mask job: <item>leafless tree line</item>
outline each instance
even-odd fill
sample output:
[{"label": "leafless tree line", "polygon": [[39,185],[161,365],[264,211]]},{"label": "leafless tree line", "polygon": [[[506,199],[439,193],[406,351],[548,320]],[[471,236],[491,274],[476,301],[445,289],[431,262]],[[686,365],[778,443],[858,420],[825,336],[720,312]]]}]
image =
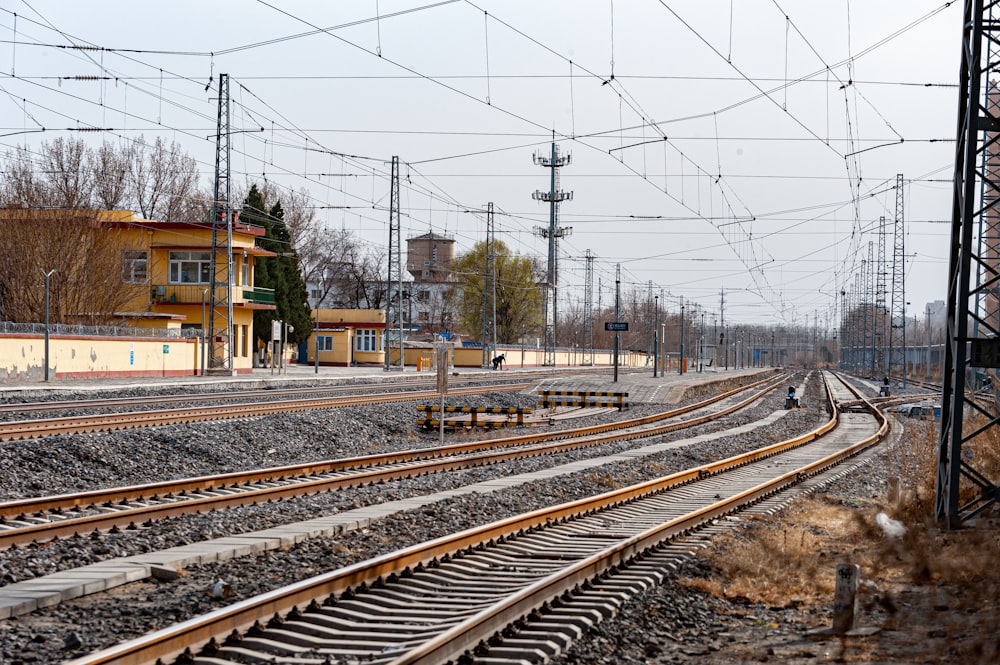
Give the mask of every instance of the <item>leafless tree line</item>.
[{"label": "leafless tree line", "polygon": [[151,145],[141,136],[128,144],[104,143],[95,148],[88,147],[83,140],[60,138],[42,144],[35,155],[28,147],[18,148],[5,156],[0,184],[0,206],[7,208],[86,210],[134,209],[143,218],[164,221],[199,220],[205,217],[210,196],[200,188],[197,163],[175,143],[168,144],[158,136]]},{"label": "leafless tree line", "polygon": [[117,228],[100,228],[93,212],[14,209],[0,212],[0,319],[17,322],[40,322],[45,320],[45,273],[51,272],[49,280],[49,310],[51,322],[93,325],[120,324],[124,307],[145,291],[147,285],[124,282],[121,274],[123,256],[131,247],[123,229]]},{"label": "leafless tree line", "polygon": [[134,249],[125,230],[101,224],[101,210],[136,209],[143,218],[165,220],[204,219],[208,198],[199,188],[197,164],[174,143],[168,144],[158,137],[151,145],[141,138],[123,146],[107,142],[93,149],[81,140],[60,138],[41,144],[36,153],[25,146],[5,154],[0,171],[0,319],[19,322],[38,322],[45,319],[44,273],[50,272],[49,309],[51,322],[101,325],[120,322],[124,308],[147,287],[124,278],[122,272],[128,251]]}]

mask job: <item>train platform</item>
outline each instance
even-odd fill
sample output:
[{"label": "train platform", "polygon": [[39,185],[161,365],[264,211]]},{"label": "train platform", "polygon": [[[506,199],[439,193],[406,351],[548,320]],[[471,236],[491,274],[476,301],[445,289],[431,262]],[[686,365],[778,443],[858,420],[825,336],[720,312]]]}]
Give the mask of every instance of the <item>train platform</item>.
[{"label": "train platform", "polygon": [[[248,390],[269,387],[334,384],[371,384],[405,381],[434,381],[434,371],[418,371],[413,367],[386,371],[382,366],[337,367],[290,364],[281,369],[255,368],[251,373],[232,376],[217,376],[81,378],[21,381],[0,384],[0,401],[16,394],[20,396],[82,393],[106,391],[190,389],[200,391],[243,389]],[[613,368],[605,366],[539,367],[508,367],[504,370],[496,371],[475,367],[452,368],[451,375],[465,378],[493,376],[506,378],[523,377],[527,380],[536,380],[549,389],[573,389],[585,383],[587,390],[640,390],[643,394],[652,393],[652,399],[640,398],[633,401],[670,402],[686,386],[715,382],[726,378],[770,372],[775,368],[721,368],[702,371],[690,371],[684,374],[668,372],[653,378],[651,369],[619,368],[618,382],[614,381]],[[552,376],[556,371],[563,376]]]}]

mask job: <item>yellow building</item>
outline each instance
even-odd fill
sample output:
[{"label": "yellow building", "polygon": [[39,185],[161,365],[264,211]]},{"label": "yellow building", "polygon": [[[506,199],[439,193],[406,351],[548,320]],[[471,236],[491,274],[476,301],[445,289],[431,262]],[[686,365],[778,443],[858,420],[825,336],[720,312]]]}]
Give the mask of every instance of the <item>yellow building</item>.
[{"label": "yellow building", "polygon": [[[266,234],[263,228],[242,223],[233,212],[231,255],[226,252],[226,227],[221,225],[221,251],[213,251],[212,225],[207,222],[159,222],[136,217],[131,211],[70,211],[58,209],[0,209],[2,239],[9,247],[23,247],[22,252],[7,252],[4,266],[10,298],[5,303],[16,318],[0,332],[0,380],[40,377],[119,377],[196,375],[216,367],[227,373],[250,373],[253,365],[253,311],[275,308],[273,290],[254,287],[254,264],[257,257],[275,255],[256,246],[257,239]],[[35,274],[40,272],[45,275],[45,308],[49,307],[49,274],[52,278],[52,323],[46,344],[39,326],[42,282]]]},{"label": "yellow building", "polygon": [[[137,327],[164,327],[164,321],[179,322],[179,327],[210,330],[213,280],[217,263],[224,255],[213,258],[212,226],[204,222],[161,222],[137,218],[129,211],[110,211],[102,215],[102,225],[124,229],[126,237],[125,243],[132,249],[123,250],[121,263],[123,283],[149,286],[126,307],[121,316]],[[253,368],[253,310],[275,309],[274,290],[254,287],[254,262],[256,257],[276,255],[255,245],[257,238],[264,236],[265,230],[261,227],[240,223],[234,210],[230,264],[232,319],[227,345],[225,323],[228,307],[222,305],[216,311],[215,344],[210,339],[205,352],[210,356],[203,364],[210,369],[213,365],[211,355],[225,353],[227,346],[231,347],[233,373],[249,373]],[[224,284],[215,288],[216,303],[226,303],[227,289]]]},{"label": "yellow building", "polygon": [[304,357],[310,365],[316,362],[317,346],[320,365],[331,366],[374,365],[384,363],[385,335],[385,310],[320,309],[312,311],[313,323],[313,331],[306,344],[306,353]]}]

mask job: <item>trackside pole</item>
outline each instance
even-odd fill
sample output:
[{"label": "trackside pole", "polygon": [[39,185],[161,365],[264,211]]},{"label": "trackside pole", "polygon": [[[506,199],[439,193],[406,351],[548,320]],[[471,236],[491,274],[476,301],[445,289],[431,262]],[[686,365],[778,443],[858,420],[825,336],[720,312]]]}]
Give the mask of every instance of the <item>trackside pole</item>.
[{"label": "trackside pole", "polygon": [[445,396],[447,392],[448,384],[448,345],[445,343],[440,343],[435,346],[435,355],[437,374],[436,373],[437,388],[440,399],[439,426],[439,440],[443,445],[444,439],[444,418]]}]

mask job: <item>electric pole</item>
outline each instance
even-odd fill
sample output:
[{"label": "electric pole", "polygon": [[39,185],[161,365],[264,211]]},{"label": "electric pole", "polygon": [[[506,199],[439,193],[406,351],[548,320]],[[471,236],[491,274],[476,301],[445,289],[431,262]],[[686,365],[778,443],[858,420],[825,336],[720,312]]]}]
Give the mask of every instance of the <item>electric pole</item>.
[{"label": "electric pole", "polygon": [[484,268],[482,330],[482,368],[490,367],[496,348],[496,300],[495,269],[494,218],[494,202],[488,202],[486,212],[486,239]]},{"label": "electric pole", "polygon": [[[386,289],[386,331],[384,365],[386,372],[392,368],[391,353],[392,343],[398,339],[399,369],[403,369],[404,364],[402,332],[402,283],[400,221],[399,156],[393,156],[391,164],[389,240],[388,247],[388,275]],[[395,303],[393,303],[393,290],[395,286]]]},{"label": "electric pole", "polygon": [[222,374],[233,374],[232,324],[233,318],[232,287],[232,237],[234,213],[231,208],[230,163],[231,148],[229,79],[228,74],[220,73],[214,187],[212,218],[212,261],[213,271],[208,330],[212,350],[208,370]]},{"label": "electric pole", "polygon": [[906,349],[905,254],[903,179],[903,174],[896,174],[896,205],[893,235],[892,285],[890,327],[890,375],[897,372],[901,376],[903,388],[906,384],[906,372],[907,368]]},{"label": "electric pole", "polygon": [[550,169],[550,188],[548,192],[537,190],[532,194],[532,199],[550,203],[549,224],[547,228],[535,227],[536,234],[548,240],[548,253],[543,316],[544,336],[544,351],[543,366],[555,366],[555,358],[557,313],[558,262],[557,239],[571,234],[572,227],[558,227],[558,203],[573,199],[573,191],[565,192],[558,189],[559,183],[558,169],[570,163],[571,155],[560,156],[559,148],[553,139],[549,158],[537,153],[533,157],[534,163]]},{"label": "electric pole", "polygon": [[582,362],[581,364],[587,366],[593,365],[593,269],[594,256],[588,248],[585,253],[585,279],[584,322],[584,348]]}]

